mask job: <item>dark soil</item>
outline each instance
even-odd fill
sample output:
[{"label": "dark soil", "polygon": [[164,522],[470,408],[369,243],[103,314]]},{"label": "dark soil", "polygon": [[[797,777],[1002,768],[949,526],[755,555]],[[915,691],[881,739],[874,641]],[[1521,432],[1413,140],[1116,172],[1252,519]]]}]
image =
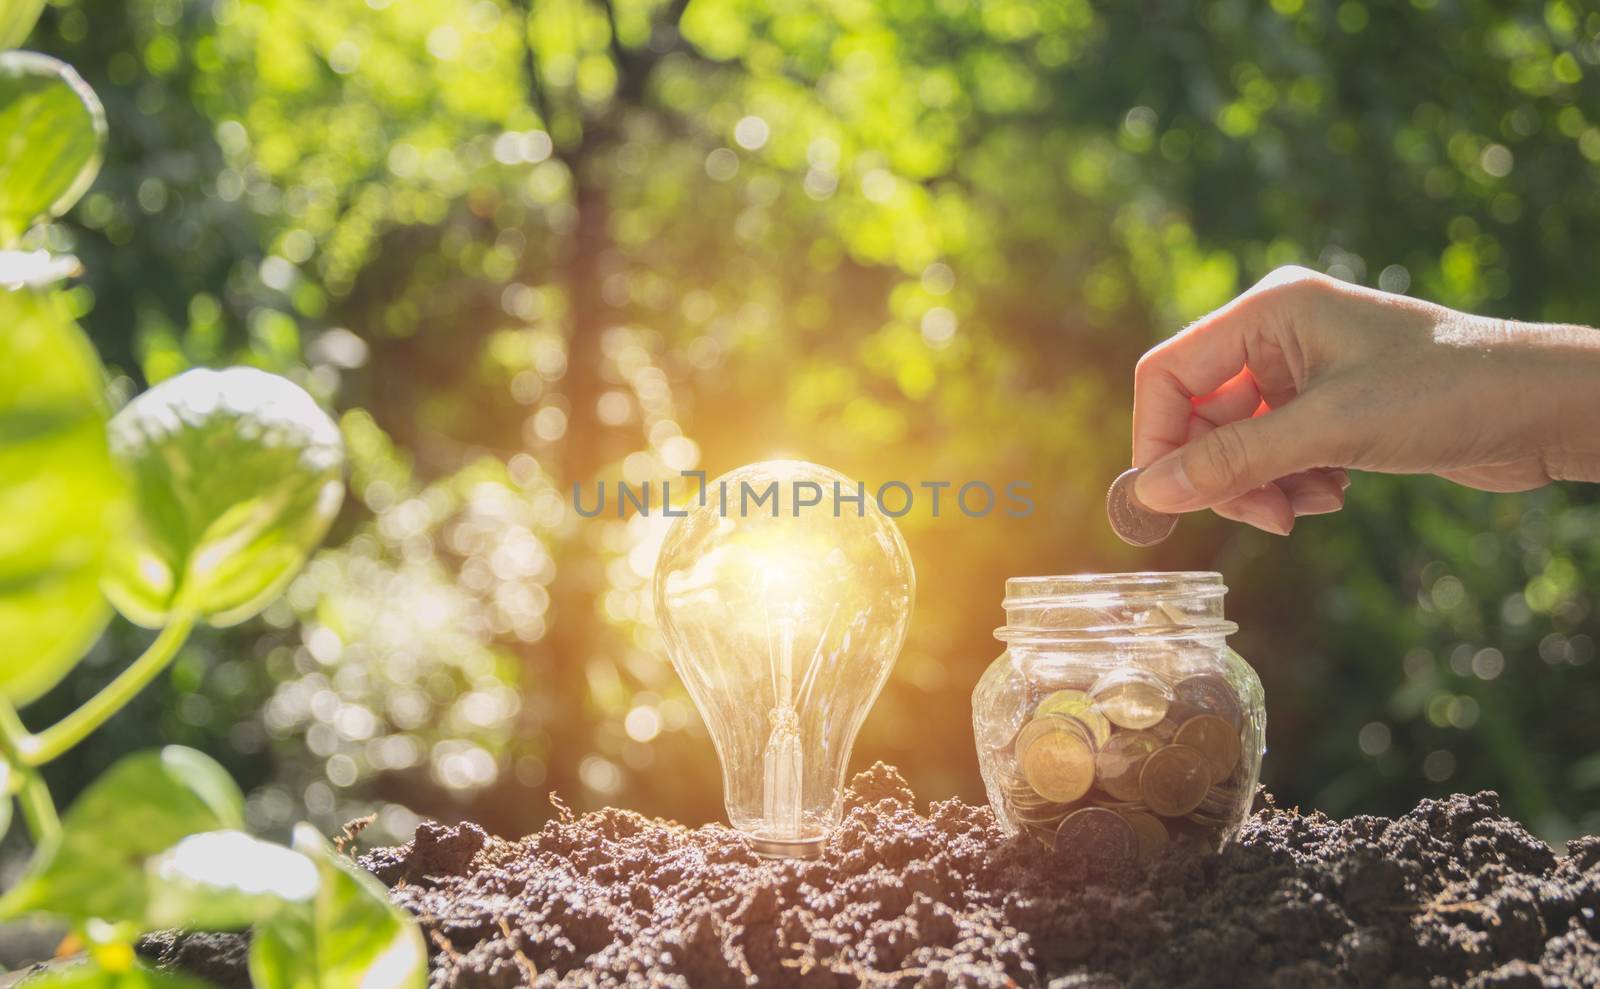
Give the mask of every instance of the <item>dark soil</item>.
[{"label": "dark soil", "polygon": [[[1543,986],[1600,985],[1600,837],[1576,840],[1562,857],[1500,812],[1493,792],[1425,801],[1401,818],[1356,817],[1342,822],[1267,806],[1255,813],[1235,842],[1214,855],[1176,844],[1152,866],[1103,868],[1001,834],[990,811],[948,799],[920,814],[900,774],[881,764],[855,778],[845,821],[820,860],[775,862],[756,857],[733,832],[717,825],[690,829],[619,810],[559,818],[520,842],[489,837],[473,825],[422,824],[410,845],[371,852],[361,862],[392,888],[395,899],[420,917],[433,957],[432,986],[492,989],[525,985],[832,986],[1229,986],[1420,985]],[[179,939],[149,946],[168,961],[218,977],[218,943],[201,952]]]}]

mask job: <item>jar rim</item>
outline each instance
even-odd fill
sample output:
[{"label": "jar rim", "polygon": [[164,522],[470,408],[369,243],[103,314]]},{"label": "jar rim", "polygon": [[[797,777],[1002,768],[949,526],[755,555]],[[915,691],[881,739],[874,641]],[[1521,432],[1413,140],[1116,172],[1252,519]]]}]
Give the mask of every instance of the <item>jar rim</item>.
[{"label": "jar rim", "polygon": [[1099,593],[1114,593],[1125,590],[1146,591],[1168,588],[1176,592],[1201,591],[1224,593],[1227,589],[1219,572],[1211,571],[1135,571],[1116,573],[1090,573],[1013,577],[1007,579],[1005,602],[1011,602],[1015,593],[1017,600],[1030,600],[1054,595],[1050,592],[1066,594]]},{"label": "jar rim", "polygon": [[1036,629],[1001,626],[994,630],[993,638],[1006,643],[1015,642],[1032,645],[1065,645],[1090,643],[1131,644],[1165,638],[1193,638],[1210,635],[1228,636],[1238,631],[1238,625],[1230,620],[1212,620],[1178,625],[1137,626],[1121,625],[1089,626],[1071,629]]},{"label": "jar rim", "polygon": [[[1152,638],[1233,634],[1238,626],[1221,615],[1221,600],[1227,590],[1220,573],[1213,571],[1140,571],[1121,573],[1084,573],[1064,575],[1018,577],[1007,579],[1003,607],[1008,611],[1008,624],[995,630],[995,637],[1003,641],[1023,640],[1037,644],[1148,640]],[[1169,620],[1131,624],[1107,612],[1137,602],[1160,610]],[[1080,624],[1076,621],[1064,626],[1054,621],[1035,624],[1027,619],[1059,611],[1090,619]],[[1191,606],[1176,610],[1168,606],[1186,601]]]}]

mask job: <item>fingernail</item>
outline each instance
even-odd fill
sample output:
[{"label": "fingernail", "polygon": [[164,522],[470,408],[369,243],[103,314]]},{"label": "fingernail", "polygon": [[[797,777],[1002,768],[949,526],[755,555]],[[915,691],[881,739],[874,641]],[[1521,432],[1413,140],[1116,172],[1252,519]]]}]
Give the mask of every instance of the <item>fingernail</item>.
[{"label": "fingernail", "polygon": [[1335,512],[1342,508],[1342,500],[1330,492],[1318,490],[1300,492],[1291,497],[1291,506],[1296,515],[1317,515]]},{"label": "fingernail", "polygon": [[1286,525],[1282,521],[1272,514],[1264,511],[1251,510],[1243,513],[1248,523],[1267,532],[1281,536],[1288,536],[1292,528],[1292,522]]},{"label": "fingernail", "polygon": [[1191,503],[1195,495],[1195,491],[1187,476],[1179,453],[1172,453],[1154,463],[1139,474],[1134,483],[1134,493],[1140,503],[1151,510],[1161,512],[1178,512],[1194,507]]}]

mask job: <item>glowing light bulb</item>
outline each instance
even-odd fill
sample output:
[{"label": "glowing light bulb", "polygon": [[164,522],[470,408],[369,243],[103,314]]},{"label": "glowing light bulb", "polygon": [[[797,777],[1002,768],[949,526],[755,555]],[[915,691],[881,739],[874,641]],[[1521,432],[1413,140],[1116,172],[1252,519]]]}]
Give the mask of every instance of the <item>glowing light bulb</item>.
[{"label": "glowing light bulb", "polygon": [[732,825],[748,834],[757,850],[768,855],[812,855],[841,816],[845,775],[856,734],[887,678],[903,642],[914,598],[915,578],[909,555],[897,527],[854,482],[827,468],[799,461],[770,461],[739,468],[708,484],[697,508],[675,522],[665,540],[654,577],[655,614],[675,666],[705,720],[722,764],[726,806]]}]

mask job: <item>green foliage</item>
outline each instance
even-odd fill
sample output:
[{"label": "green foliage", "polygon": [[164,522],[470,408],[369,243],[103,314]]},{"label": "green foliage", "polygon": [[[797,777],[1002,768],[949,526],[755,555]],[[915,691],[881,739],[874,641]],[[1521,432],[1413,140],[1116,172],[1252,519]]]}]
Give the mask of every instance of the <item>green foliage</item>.
[{"label": "green foliage", "polygon": [[316,868],[304,855],[239,831],[213,831],[189,835],[146,863],[149,897],[143,913],[133,919],[142,930],[169,929],[238,929],[269,918],[288,905],[306,904],[316,893],[320,884]]},{"label": "green foliage", "polygon": [[[1409,479],[1357,476],[1347,512],[1304,521],[1286,542],[1194,517],[1159,552],[1134,554],[1110,540],[1100,513],[1105,483],[1125,465],[1131,369],[1143,350],[1283,262],[1506,317],[1594,322],[1593,243],[1600,238],[1600,13],[1565,0],[1530,6],[1495,0],[1156,4],[969,2],[775,4],[753,0],[372,4],[356,0],[68,2],[47,12],[34,41],[80,65],[125,121],[97,187],[59,229],[88,264],[88,326],[120,373],[155,382],[193,365],[247,362],[292,374],[377,450],[353,478],[349,525],[261,623],[205,634],[176,683],[103,744],[182,731],[253,767],[269,826],[289,826],[305,793],[322,824],[396,802],[440,814],[490,814],[506,832],[538,824],[537,788],[695,821],[721,816],[715,758],[654,640],[644,589],[659,520],[572,518],[571,484],[673,478],[680,467],[721,470],[783,451],[867,479],[1031,480],[1039,510],[1025,522],[912,514],[901,523],[925,581],[911,638],[856,751],[899,762],[922,794],[980,795],[976,768],[960,727],[973,679],[993,655],[1001,581],[1015,574],[1141,568],[1218,568],[1226,573],[1239,650],[1262,671],[1272,716],[1267,781],[1283,800],[1339,812],[1403,810],[1421,794],[1493,786],[1548,833],[1597,829],[1592,731],[1600,535],[1591,487],[1490,498]],[[197,703],[199,686],[229,688],[226,708]]]},{"label": "green foliage", "polygon": [[[142,656],[73,712],[36,736],[27,732],[10,703],[0,699],[0,835],[8,824],[15,790],[37,845],[26,875],[0,899],[0,918],[44,912],[73,922],[91,941],[89,962],[27,980],[35,986],[183,988],[195,984],[136,966],[130,937],[155,928],[237,928],[259,923],[262,978],[284,986],[423,986],[427,959],[417,930],[374,881],[337,856],[313,832],[298,836],[305,855],[244,834],[242,794],[222,766],[197,751],[176,746],[126,757],[93,782],[60,821],[37,768],[75,745],[124,706],[172,660],[197,615],[221,626],[249,619],[275,598],[325,532],[342,499],[342,447],[338,430],[307,393],[285,379],[253,368],[186,372],[134,400],[107,424],[102,366],[69,314],[68,295],[41,287],[77,270],[75,258],[0,250],[0,509],[10,520],[0,541],[0,691],[10,700],[32,700],[77,662],[110,616],[101,588],[133,617],[163,630]],[[70,209],[97,171],[105,125],[97,98],[69,67],[45,55],[0,53],[0,241],[8,245],[38,218]],[[26,35],[39,4],[0,6],[0,45]],[[136,482],[137,524],[125,532],[123,480],[117,459]],[[303,958],[284,951],[285,944],[308,949]]]},{"label": "green foliage", "polygon": [[194,369],[152,388],[119,412],[111,421],[112,451],[135,479],[140,520],[138,531],[116,543],[105,591],[124,616],[152,628],[164,624],[176,609],[199,614],[220,627],[249,619],[280,593],[324,534],[342,499],[342,446],[337,428],[306,392],[285,379],[250,367],[219,371]]},{"label": "green foliage", "polygon": [[101,631],[111,614],[99,590],[106,544],[118,521],[125,490],[108,454],[103,374],[94,352],[69,315],[61,294],[29,286],[0,291],[0,427],[0,515],[12,521],[0,529],[0,691],[14,702],[27,702],[55,684],[76,662]]},{"label": "green foliage", "polygon": [[0,0],[0,50],[17,47],[24,41],[32,30],[45,4],[45,0]]},{"label": "green foliage", "polygon": [[[12,799],[7,798],[0,801],[0,838],[4,837],[9,830],[12,821],[14,808]],[[9,793],[11,789],[13,772],[9,764],[0,759],[0,793]]]},{"label": "green foliage", "polygon": [[71,67],[51,57],[31,52],[0,52],[0,246],[11,246],[32,223],[44,216],[59,216],[74,205],[90,186],[99,169],[106,130],[104,111],[97,97]]},{"label": "green foliage", "polygon": [[322,882],[309,908],[283,913],[262,926],[253,936],[250,953],[250,972],[255,989],[421,989],[427,982],[427,954],[419,931],[405,912],[393,904],[377,879],[337,852],[309,825],[301,825],[295,830],[294,849],[315,861]]},{"label": "green foliage", "polygon": [[167,926],[186,905],[177,890],[161,889],[172,875],[182,879],[171,856],[158,859],[189,835],[242,826],[242,797],[228,774],[209,757],[190,749],[172,747],[129,756],[103,774],[79,797],[63,820],[60,841],[40,847],[27,875],[0,900],[0,916],[14,917],[37,911],[80,920],[97,919],[139,927],[154,917],[162,918],[155,926]]},{"label": "green foliage", "polygon": [[[40,846],[27,876],[0,900],[0,918],[46,913],[81,923],[95,922],[100,945],[91,957],[119,957],[131,935],[158,929],[214,930],[256,926],[249,963],[257,989],[418,989],[425,984],[427,957],[421,936],[408,914],[390,901],[382,885],[331,846],[309,825],[296,829],[294,850],[256,839],[236,829],[242,814],[242,796],[222,768],[201,753],[175,746],[127,757],[90,785],[64,819],[59,839]],[[139,984],[144,971],[96,964],[60,975],[72,985]]]}]

